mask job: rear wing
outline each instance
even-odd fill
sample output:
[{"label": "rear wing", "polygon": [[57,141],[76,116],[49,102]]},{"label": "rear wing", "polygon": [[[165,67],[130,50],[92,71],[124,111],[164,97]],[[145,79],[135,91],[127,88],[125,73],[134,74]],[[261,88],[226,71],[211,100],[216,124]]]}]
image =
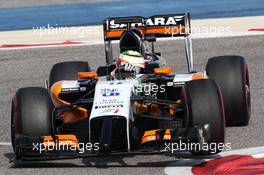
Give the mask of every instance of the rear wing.
[{"label": "rear wing", "polygon": [[103,21],[104,33],[104,37],[105,41],[114,40],[119,40],[121,37],[123,32],[126,30],[127,24],[131,24],[131,28],[135,28],[141,32],[144,38],[145,37],[149,35],[154,36],[158,38],[163,37],[172,37],[187,36],[189,35],[191,30],[190,23],[190,14],[188,13],[181,13],[179,14],[158,15],[152,16],[147,18],[139,16],[128,17],[124,17],[108,18]]},{"label": "rear wing", "polygon": [[129,30],[134,28],[140,31],[142,35],[142,40],[147,40],[152,42],[152,51],[154,54],[154,46],[153,42],[156,41],[156,38],[173,37],[184,37],[186,58],[188,67],[188,72],[192,72],[193,70],[192,42],[190,35],[191,31],[190,18],[190,13],[180,13],[178,14],[157,15],[146,18],[141,16],[125,17],[108,18],[103,21],[105,48],[106,63],[109,64],[113,61],[113,51],[111,41],[114,40],[120,40],[124,31]]}]

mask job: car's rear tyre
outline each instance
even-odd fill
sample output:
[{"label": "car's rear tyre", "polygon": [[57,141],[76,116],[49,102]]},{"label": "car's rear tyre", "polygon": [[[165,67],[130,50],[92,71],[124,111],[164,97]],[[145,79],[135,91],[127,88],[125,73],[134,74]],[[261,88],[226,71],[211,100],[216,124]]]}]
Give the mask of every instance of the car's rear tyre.
[{"label": "car's rear tyre", "polygon": [[[11,126],[11,134],[12,146],[15,152],[15,154],[19,154],[20,151],[15,147],[15,134],[21,134],[29,136],[37,136],[50,135],[52,131],[51,126],[51,118],[52,104],[49,93],[46,89],[39,87],[30,87],[28,88],[23,88],[18,90],[12,100]],[[22,155],[16,155],[17,159]]]},{"label": "car's rear tyre", "polygon": [[186,83],[184,88],[187,107],[188,111],[187,111],[189,127],[193,127],[197,125],[202,125],[209,124],[209,128],[210,136],[206,143],[208,145],[212,146],[211,149],[206,150],[202,149],[196,150],[191,150],[193,155],[208,155],[217,153],[221,151],[217,145],[224,144],[225,131],[224,114],[224,109],[223,102],[220,89],[214,80],[197,80],[191,81]]},{"label": "car's rear tyre", "polygon": [[223,96],[225,109],[226,121],[227,126],[247,126],[250,118],[250,94],[249,77],[247,65],[244,58],[240,56],[220,56],[216,57],[210,58],[207,64],[206,69],[207,75],[218,83],[221,89]]},{"label": "car's rear tyre", "polygon": [[56,82],[63,80],[75,80],[78,78],[77,75],[78,72],[86,72],[90,71],[90,68],[88,63],[87,62],[77,61],[70,61],[68,62],[64,62],[58,63],[54,65],[53,66],[50,73],[49,80],[49,87],[50,87]]}]

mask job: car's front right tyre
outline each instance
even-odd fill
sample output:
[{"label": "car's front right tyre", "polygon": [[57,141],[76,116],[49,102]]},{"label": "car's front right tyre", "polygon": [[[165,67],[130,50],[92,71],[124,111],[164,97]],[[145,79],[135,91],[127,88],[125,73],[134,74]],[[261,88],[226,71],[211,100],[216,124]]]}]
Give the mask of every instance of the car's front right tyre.
[{"label": "car's front right tyre", "polygon": [[15,137],[19,134],[27,136],[40,136],[49,135],[52,133],[51,124],[51,114],[53,106],[48,92],[45,88],[37,87],[30,87],[24,88],[18,90],[12,100],[11,124],[11,136],[12,146],[18,160],[22,155],[21,151],[16,146],[16,141]]}]

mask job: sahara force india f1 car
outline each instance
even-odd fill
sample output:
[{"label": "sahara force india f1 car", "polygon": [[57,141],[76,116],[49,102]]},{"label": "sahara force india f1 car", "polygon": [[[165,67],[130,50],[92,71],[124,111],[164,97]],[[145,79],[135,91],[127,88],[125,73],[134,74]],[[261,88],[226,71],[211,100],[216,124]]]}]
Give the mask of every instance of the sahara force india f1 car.
[{"label": "sahara force india f1 car", "polygon": [[[217,153],[223,150],[217,145],[224,144],[225,126],[248,126],[250,115],[250,96],[248,68],[243,57],[239,56],[221,56],[210,58],[204,72],[193,71],[192,44],[190,34],[190,15],[186,14],[157,15],[148,18],[140,17],[108,18],[103,21],[105,46],[106,64],[98,67],[96,72],[91,72],[87,62],[76,61],[57,63],[52,67],[46,88],[36,87],[21,88],[16,93],[12,100],[11,131],[15,160],[45,160],[75,158],[95,156],[139,154],[150,154],[170,152],[168,145],[184,143],[192,146],[185,149],[195,155],[208,155]],[[158,37],[180,37],[184,39],[188,72],[183,74],[175,74],[171,67],[165,67],[159,53],[155,53],[154,43]],[[112,40],[119,40],[120,53],[140,53],[133,56],[127,55],[118,60],[113,59]],[[136,72],[125,69],[120,62],[135,64],[141,64],[141,69]],[[203,149],[199,146],[206,144],[211,146]],[[148,42],[152,46],[151,50],[147,46]],[[134,61],[143,58],[140,63]]]}]

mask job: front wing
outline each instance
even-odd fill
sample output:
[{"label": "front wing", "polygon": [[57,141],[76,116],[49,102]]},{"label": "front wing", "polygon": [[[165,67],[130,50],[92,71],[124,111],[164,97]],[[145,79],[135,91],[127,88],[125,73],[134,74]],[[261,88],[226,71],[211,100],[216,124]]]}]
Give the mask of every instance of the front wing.
[{"label": "front wing", "polygon": [[120,155],[124,156],[129,155],[140,155],[172,153],[179,151],[189,151],[187,150],[171,150],[171,145],[177,143],[194,143],[203,144],[210,138],[208,126],[198,126],[191,128],[178,128],[177,130],[167,129],[162,129],[156,130],[146,131],[142,139],[143,144],[152,142],[151,146],[143,146],[138,149],[127,151],[111,151],[105,152],[100,150],[100,145],[96,145],[93,143],[85,143],[90,145],[89,149],[83,149],[84,146],[87,148],[87,145],[82,145],[78,141],[76,136],[72,135],[62,135],[31,137],[24,135],[17,134],[15,140],[16,144],[15,149],[15,157],[11,161],[11,162],[15,160],[29,161],[36,160],[34,161],[65,159],[83,158],[87,157],[106,156],[111,156]]}]

